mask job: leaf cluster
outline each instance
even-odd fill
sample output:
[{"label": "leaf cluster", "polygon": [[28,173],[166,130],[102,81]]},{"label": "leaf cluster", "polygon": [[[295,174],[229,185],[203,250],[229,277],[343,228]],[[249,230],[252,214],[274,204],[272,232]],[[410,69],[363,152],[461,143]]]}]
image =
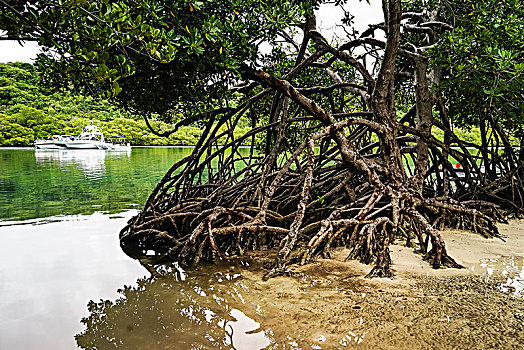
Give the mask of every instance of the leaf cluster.
[{"label": "leaf cluster", "polygon": [[[158,113],[166,120],[179,113],[188,114],[206,110],[211,102],[219,98],[227,99],[227,88],[236,82],[243,65],[258,66],[261,43],[274,41],[279,31],[296,24],[311,8],[311,1],[294,2],[271,0],[259,1],[247,0],[205,0],[201,1],[179,0],[160,2],[149,0],[99,1],[55,0],[18,2],[17,6],[9,8],[0,19],[0,27],[8,31],[10,36],[34,36],[48,51],[41,55],[38,60],[43,79],[50,87],[63,88],[71,85],[88,92],[114,98],[122,105],[126,106],[138,114]],[[19,27],[13,26],[13,22],[22,23]]]},{"label": "leaf cluster", "polygon": [[439,65],[445,70],[446,78],[439,87],[448,102],[450,115],[461,125],[476,124],[485,119],[488,114],[502,123],[507,130],[522,134],[522,117],[524,113],[524,75],[524,4],[517,0],[496,1],[492,0],[475,1],[461,0],[453,0],[443,13],[444,19],[455,24],[455,29],[444,36],[439,45],[433,52],[435,65]]}]

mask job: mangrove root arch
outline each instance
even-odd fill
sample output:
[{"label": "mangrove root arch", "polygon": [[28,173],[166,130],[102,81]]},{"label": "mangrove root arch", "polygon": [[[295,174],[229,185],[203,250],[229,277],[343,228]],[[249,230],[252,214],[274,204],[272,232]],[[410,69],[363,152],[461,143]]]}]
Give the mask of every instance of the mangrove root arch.
[{"label": "mangrove root arch", "polygon": [[[448,227],[471,230],[487,237],[499,237],[495,221],[503,219],[503,211],[523,208],[521,168],[512,149],[504,146],[505,137],[495,125],[483,145],[474,145],[460,140],[453,132],[445,113],[445,103],[430,87],[438,77],[438,72],[428,72],[427,58],[417,49],[410,51],[400,47],[400,32],[402,13],[399,0],[384,1],[386,42],[361,36],[334,49],[311,27],[312,19],[304,27],[304,38],[293,68],[281,80],[265,72],[244,67],[244,77],[252,82],[239,89],[247,97],[237,107],[208,112],[203,135],[191,154],[174,165],[155,188],[142,210],[120,233],[121,245],[128,254],[139,257],[152,250],[156,257],[189,265],[222,257],[240,256],[249,251],[273,251],[277,253],[268,277],[282,273],[290,263],[306,264],[316,257],[329,257],[332,248],[344,246],[351,250],[348,258],[375,265],[368,276],[391,276],[389,245],[398,240],[417,246],[434,267],[461,267],[447,252],[445,244],[437,229]],[[413,72],[403,84],[412,84],[415,103],[401,119],[397,119],[395,103],[395,63],[398,56],[409,61]],[[366,47],[371,54],[383,49],[380,69],[374,78],[365,66],[347,53],[356,47]],[[254,123],[252,129],[241,137],[235,137],[234,130],[242,117],[256,113],[269,103],[270,107],[267,122]],[[410,14],[412,32],[422,27],[430,40],[447,26],[424,26],[432,20],[428,13]],[[319,76],[328,77],[335,83],[328,86],[300,86],[297,77],[312,71]],[[354,80],[345,83],[335,70],[334,61],[354,69]],[[431,134],[432,127],[440,129],[445,136],[443,142]],[[305,49],[312,40],[317,52],[307,55]],[[458,170],[450,161],[451,156],[462,165]],[[482,170],[488,167],[495,170],[491,177]],[[434,108],[439,111],[439,119],[434,116]]]}]

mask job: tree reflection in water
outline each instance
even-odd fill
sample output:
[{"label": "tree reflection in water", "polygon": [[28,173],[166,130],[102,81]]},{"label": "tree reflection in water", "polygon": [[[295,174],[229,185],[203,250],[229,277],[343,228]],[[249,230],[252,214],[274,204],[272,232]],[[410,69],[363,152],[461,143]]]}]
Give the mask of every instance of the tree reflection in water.
[{"label": "tree reflection in water", "polygon": [[119,290],[121,297],[114,301],[109,300],[89,301],[88,308],[90,315],[80,320],[87,328],[75,337],[79,347],[86,349],[212,349],[218,348],[231,349],[261,349],[275,344],[271,331],[261,329],[259,324],[253,318],[262,319],[258,305],[247,305],[242,294],[249,292],[239,274],[207,270],[188,278],[178,266],[153,268],[148,264],[147,269],[153,273],[151,277],[138,280],[135,286],[125,286]]}]

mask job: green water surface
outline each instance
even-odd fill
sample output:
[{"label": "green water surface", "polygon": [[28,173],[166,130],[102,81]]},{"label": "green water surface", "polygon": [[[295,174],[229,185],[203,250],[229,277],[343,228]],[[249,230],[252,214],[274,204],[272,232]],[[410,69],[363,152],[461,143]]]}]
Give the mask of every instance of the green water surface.
[{"label": "green water surface", "polygon": [[37,219],[60,215],[91,214],[97,211],[116,212],[142,206],[155,185],[175,162],[189,154],[193,148],[183,147],[149,147],[147,148],[134,148],[129,152],[114,152],[98,150],[36,150],[32,148],[0,148],[0,221]]}]

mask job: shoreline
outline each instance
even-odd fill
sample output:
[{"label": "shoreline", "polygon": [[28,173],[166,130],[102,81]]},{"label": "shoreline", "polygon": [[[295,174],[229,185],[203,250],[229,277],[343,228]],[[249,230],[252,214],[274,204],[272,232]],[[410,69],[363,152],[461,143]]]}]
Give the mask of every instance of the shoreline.
[{"label": "shoreline", "polygon": [[442,232],[456,259],[465,265],[466,269],[434,269],[408,248],[393,245],[392,254],[396,278],[363,278],[373,267],[353,261],[343,262],[348,252],[343,249],[335,250],[332,259],[321,259],[304,266],[289,266],[294,272],[292,276],[278,276],[265,281],[261,279],[267,270],[261,268],[262,259],[232,259],[215,264],[203,264],[186,271],[176,267],[157,277],[149,277],[137,281],[137,287],[125,287],[120,299],[99,303],[90,316],[93,324],[77,337],[78,344],[101,347],[107,339],[115,339],[134,348],[174,348],[198,347],[205,349],[221,348],[228,342],[238,349],[462,349],[522,349],[524,344],[524,295],[516,293],[524,284],[524,258],[522,252],[524,221],[512,221],[509,225],[501,226],[502,233],[508,235],[507,243],[457,231]]},{"label": "shoreline", "polygon": [[[464,269],[434,269],[410,248],[398,244],[391,246],[392,265],[395,275],[392,279],[384,278],[368,279],[364,277],[373,267],[354,261],[344,262],[348,250],[339,249],[333,253],[333,259],[320,259],[306,266],[292,266],[295,277],[276,277],[264,282],[261,278],[261,272],[242,271],[242,277],[254,292],[249,297],[250,302],[264,306],[265,316],[261,324],[275,334],[275,339],[291,339],[299,348],[336,349],[356,348],[365,349],[396,349],[406,347],[421,349],[521,349],[524,345],[524,220],[513,220],[508,224],[499,224],[500,232],[507,237],[505,242],[499,239],[487,239],[470,232],[454,230],[441,231],[450,254]],[[283,330],[280,324],[287,324]]]}]

